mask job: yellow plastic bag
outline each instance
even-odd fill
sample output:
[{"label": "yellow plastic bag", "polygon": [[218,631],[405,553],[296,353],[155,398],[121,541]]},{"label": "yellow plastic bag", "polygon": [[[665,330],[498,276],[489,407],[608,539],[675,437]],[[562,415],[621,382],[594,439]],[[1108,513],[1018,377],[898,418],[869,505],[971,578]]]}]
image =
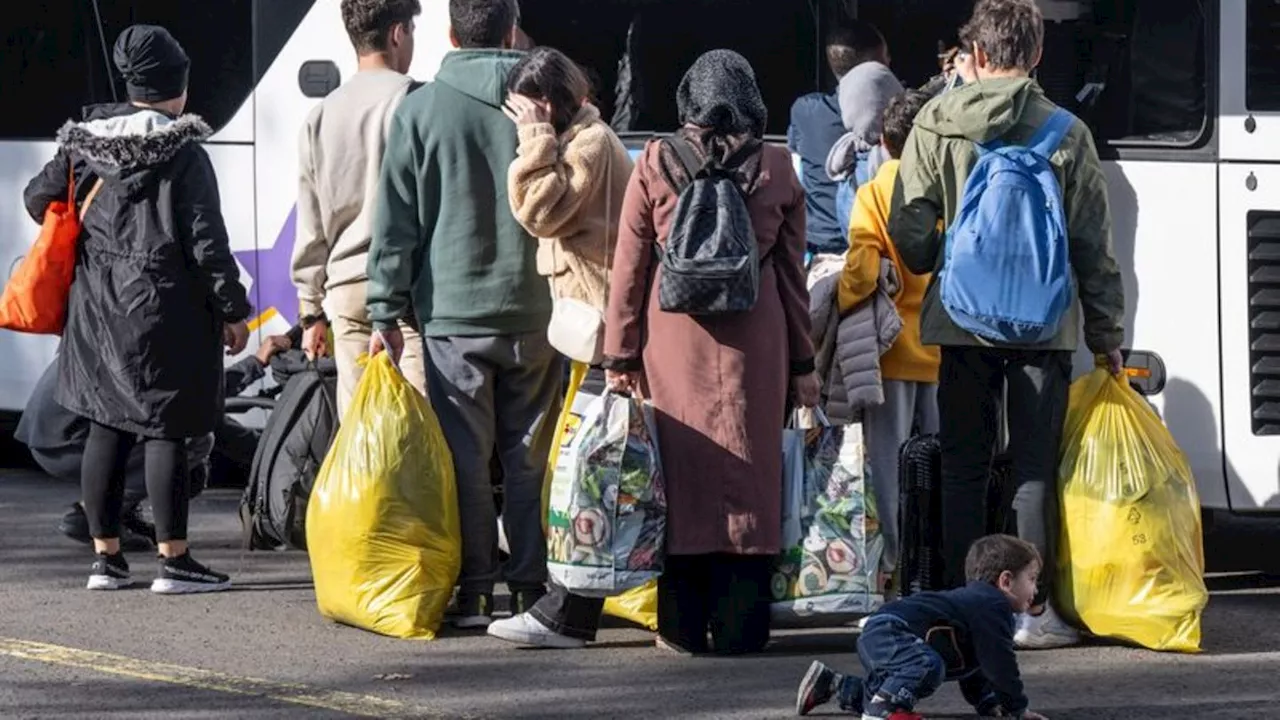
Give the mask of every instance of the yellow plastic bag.
[{"label": "yellow plastic bag", "polygon": [[572,360],[570,367],[570,377],[562,409],[558,417],[549,459],[544,475],[541,499],[541,519],[544,536],[549,532],[548,517],[552,482],[556,467],[560,460],[560,455],[580,423],[580,412],[575,413],[575,400],[589,370],[588,365]]},{"label": "yellow plastic bag", "polygon": [[658,630],[657,613],[657,580],[651,580],[642,585],[617,596],[606,599],[603,612],[608,615],[632,622],[654,632]]},{"label": "yellow plastic bag", "polygon": [[1123,380],[1100,368],[1071,385],[1060,474],[1063,527],[1059,553],[1057,590],[1059,609],[1097,635],[1125,640],[1155,650],[1198,652],[1200,647],[1202,611],[1207,602],[1200,507],[1194,479],[1185,457],[1151,406]]},{"label": "yellow plastic bag", "polygon": [[461,538],[454,471],[451,456],[438,421],[427,401],[407,382],[383,352],[367,364],[348,411],[318,475],[307,509],[307,541],[319,611],[325,618],[393,637],[435,639],[461,565]]}]

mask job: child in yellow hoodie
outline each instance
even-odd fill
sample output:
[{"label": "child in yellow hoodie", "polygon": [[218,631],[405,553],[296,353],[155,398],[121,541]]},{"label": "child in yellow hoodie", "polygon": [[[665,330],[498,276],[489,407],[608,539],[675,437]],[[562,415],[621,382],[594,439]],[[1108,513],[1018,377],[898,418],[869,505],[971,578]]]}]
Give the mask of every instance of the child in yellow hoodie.
[{"label": "child in yellow hoodie", "polygon": [[940,348],[921,344],[920,312],[930,275],[913,275],[903,264],[888,232],[889,213],[902,150],[912,127],[915,116],[929,99],[929,95],[913,90],[896,96],[885,109],[881,142],[891,159],[883,164],[874,179],[858,190],[850,222],[850,244],[838,289],[838,308],[843,317],[875,292],[881,273],[882,258],[892,261],[902,286],[894,301],[904,326],[895,343],[879,358],[885,403],[865,411],[864,426],[877,511],[884,541],[881,571],[887,575],[896,571],[899,554],[898,508],[899,504],[898,469],[899,450],[914,430],[920,433],[938,433],[937,385],[940,361]]}]

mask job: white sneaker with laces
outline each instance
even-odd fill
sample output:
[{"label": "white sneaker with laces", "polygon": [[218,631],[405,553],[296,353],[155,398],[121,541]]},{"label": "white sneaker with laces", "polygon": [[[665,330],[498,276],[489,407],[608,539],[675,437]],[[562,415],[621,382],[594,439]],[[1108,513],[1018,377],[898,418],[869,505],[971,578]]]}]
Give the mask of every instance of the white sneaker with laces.
[{"label": "white sneaker with laces", "polygon": [[1015,646],[1019,649],[1036,650],[1061,648],[1079,644],[1081,640],[1080,633],[1060,618],[1051,606],[1046,606],[1044,612],[1038,616],[1023,614],[1018,616],[1014,639]]},{"label": "white sneaker with laces", "polygon": [[585,646],[586,642],[580,639],[569,637],[555,632],[527,613],[523,613],[507,619],[493,622],[488,626],[487,635],[512,643],[535,647],[554,649],[579,649]]}]

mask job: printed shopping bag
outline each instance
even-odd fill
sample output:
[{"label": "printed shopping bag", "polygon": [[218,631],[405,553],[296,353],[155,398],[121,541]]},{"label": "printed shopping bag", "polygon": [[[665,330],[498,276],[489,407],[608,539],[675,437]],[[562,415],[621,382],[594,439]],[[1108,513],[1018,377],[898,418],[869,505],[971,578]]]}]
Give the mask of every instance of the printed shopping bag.
[{"label": "printed shopping bag", "polygon": [[548,518],[548,572],[553,579],[575,594],[599,597],[617,595],[657,578],[662,571],[666,513],[666,500],[651,407],[641,400],[610,393],[591,403],[554,473]]},{"label": "printed shopping bag", "polygon": [[368,362],[349,409],[319,473],[307,508],[306,539],[320,614],[335,621],[394,637],[433,639],[437,633],[461,566],[461,534],[453,462],[439,423],[427,400],[394,368],[387,353],[383,353]]},{"label": "printed shopping bag", "polygon": [[[878,586],[879,568],[883,547],[871,493],[861,424],[830,425],[820,411],[801,411],[793,420],[783,447],[802,437],[800,471],[784,462],[784,539],[788,540],[776,565],[772,581],[773,617],[779,621],[843,623],[877,609],[884,602]],[[799,537],[788,529],[798,513]],[[789,505],[800,509],[791,511],[785,509]]]},{"label": "printed shopping bag", "polygon": [[1115,638],[1156,650],[1195,652],[1200,649],[1202,613],[1209,597],[1203,578],[1205,566],[1200,506],[1195,481],[1186,458],[1151,406],[1124,379],[1111,376],[1106,369],[1098,369],[1072,384],[1059,474],[1062,522],[1056,585],[1058,609],[1096,635]]}]

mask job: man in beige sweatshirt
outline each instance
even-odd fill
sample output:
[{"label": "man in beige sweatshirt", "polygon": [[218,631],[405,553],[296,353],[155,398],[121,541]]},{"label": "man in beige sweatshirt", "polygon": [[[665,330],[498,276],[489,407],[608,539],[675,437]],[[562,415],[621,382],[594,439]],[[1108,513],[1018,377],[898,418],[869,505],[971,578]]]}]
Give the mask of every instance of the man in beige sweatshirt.
[{"label": "man in beige sweatshirt", "polygon": [[[420,0],[342,0],[343,22],[358,56],[358,72],[312,110],[301,133],[299,145],[299,187],[296,240],[292,257],[292,280],[297,287],[305,331],[302,345],[310,357],[334,354],[338,370],[338,411],[344,417],[361,374],[356,359],[368,349],[373,329],[366,311],[367,262],[380,170],[391,118],[413,84],[407,74],[414,52],[414,18],[421,13]],[[399,364],[406,378],[425,395],[424,347],[414,321],[400,323],[406,346]],[[329,329],[333,330],[333,348],[329,348]]]}]

